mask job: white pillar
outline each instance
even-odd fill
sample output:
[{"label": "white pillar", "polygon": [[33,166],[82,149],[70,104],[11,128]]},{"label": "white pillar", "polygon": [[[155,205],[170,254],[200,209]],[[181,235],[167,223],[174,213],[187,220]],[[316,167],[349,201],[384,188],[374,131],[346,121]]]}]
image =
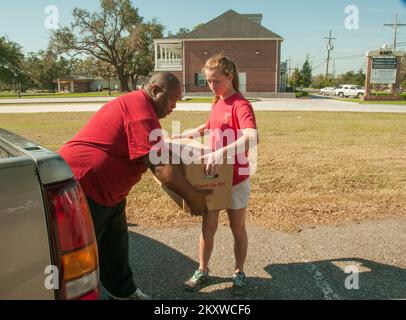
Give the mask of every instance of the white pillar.
[{"label": "white pillar", "polygon": [[158,65],[158,44],[155,43],[154,50],[155,48],[155,69],[157,69]]},{"label": "white pillar", "polygon": [[275,84],[275,93],[279,92],[278,91],[278,87],[279,71],[279,42],[280,41],[276,40],[276,67]]},{"label": "white pillar", "polygon": [[70,83],[71,91],[71,93],[74,93],[74,83],[72,80]]},{"label": "white pillar", "polygon": [[57,81],[58,85],[58,93],[62,92],[61,91],[61,87],[60,80],[58,77]]},{"label": "white pillar", "polygon": [[185,96],[186,92],[186,84],[185,65],[185,42],[183,39],[182,44],[182,66],[183,84],[183,96]]}]

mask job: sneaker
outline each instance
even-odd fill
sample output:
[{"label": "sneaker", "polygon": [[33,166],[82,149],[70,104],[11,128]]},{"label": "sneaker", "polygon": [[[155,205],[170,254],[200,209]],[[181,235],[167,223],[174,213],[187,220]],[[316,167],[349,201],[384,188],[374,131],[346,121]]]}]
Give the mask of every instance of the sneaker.
[{"label": "sneaker", "polygon": [[247,285],[246,276],[244,272],[237,272],[239,273],[234,273],[233,278],[233,283],[232,290],[233,294],[237,295],[241,295],[245,294]]},{"label": "sneaker", "polygon": [[109,294],[109,298],[112,300],[149,300],[153,299],[148,295],[144,293],[138,288],[137,289],[134,293],[129,296],[121,298],[119,297],[117,297],[111,294]]},{"label": "sneaker", "polygon": [[185,288],[190,291],[196,291],[202,288],[207,281],[209,277],[208,271],[206,272],[204,272],[199,269],[197,270],[196,270],[192,277],[187,281],[185,283]]}]

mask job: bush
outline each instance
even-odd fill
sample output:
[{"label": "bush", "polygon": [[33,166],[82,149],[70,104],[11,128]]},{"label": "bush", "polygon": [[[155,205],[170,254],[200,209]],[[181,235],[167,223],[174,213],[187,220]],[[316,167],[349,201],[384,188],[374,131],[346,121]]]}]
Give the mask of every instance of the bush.
[{"label": "bush", "polygon": [[295,92],[294,88],[290,86],[288,86],[285,88],[285,92],[289,92],[290,93]]},{"label": "bush", "polygon": [[296,98],[308,97],[309,95],[309,93],[308,92],[300,91],[295,91]]}]

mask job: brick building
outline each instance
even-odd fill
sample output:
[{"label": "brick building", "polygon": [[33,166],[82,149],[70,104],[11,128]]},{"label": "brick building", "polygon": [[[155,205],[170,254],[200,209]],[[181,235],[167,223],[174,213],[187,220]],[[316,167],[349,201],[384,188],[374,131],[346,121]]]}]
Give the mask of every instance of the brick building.
[{"label": "brick building", "polygon": [[59,78],[53,81],[57,86],[57,92],[60,93],[75,93],[98,92],[99,88],[104,89],[108,89],[109,87],[113,90],[122,88],[118,79],[112,77],[110,80],[98,77],[86,76],[66,76],[68,77]]},{"label": "brick building", "polygon": [[210,92],[201,70],[206,60],[214,54],[222,52],[236,63],[238,69],[240,81],[240,91],[244,93],[277,93],[285,86],[280,82],[286,69],[281,72],[280,63],[282,37],[262,26],[262,14],[240,14],[230,9],[218,17],[201,26],[194,31],[184,34],[155,40],[155,71],[172,71],[181,81],[186,95],[196,95]]}]

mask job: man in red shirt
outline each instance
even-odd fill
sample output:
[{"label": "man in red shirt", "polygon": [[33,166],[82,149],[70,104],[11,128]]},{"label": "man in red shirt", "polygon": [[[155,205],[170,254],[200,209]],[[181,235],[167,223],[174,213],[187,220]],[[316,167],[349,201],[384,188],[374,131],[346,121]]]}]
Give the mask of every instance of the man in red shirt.
[{"label": "man in red shirt", "polygon": [[90,120],[59,152],[62,157],[68,163],[86,195],[93,220],[98,246],[100,265],[100,280],[113,299],[146,299],[151,298],[136,287],[129,263],[128,231],[125,212],[126,198],[131,189],[141,178],[142,174],[150,168],[156,177],[166,186],[184,198],[191,209],[192,214],[202,214],[207,213],[205,198],[208,192],[196,190],[186,179],[178,165],[166,164],[153,164],[149,159],[149,154],[156,142],[150,140],[150,132],[161,129],[159,120],[169,115],[176,107],[176,103],[181,97],[182,92],[179,80],[169,71],[153,75],[143,89],[122,96],[108,103],[99,110]]}]

